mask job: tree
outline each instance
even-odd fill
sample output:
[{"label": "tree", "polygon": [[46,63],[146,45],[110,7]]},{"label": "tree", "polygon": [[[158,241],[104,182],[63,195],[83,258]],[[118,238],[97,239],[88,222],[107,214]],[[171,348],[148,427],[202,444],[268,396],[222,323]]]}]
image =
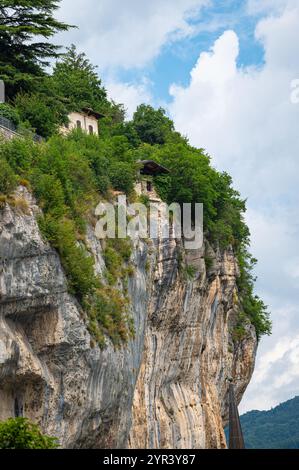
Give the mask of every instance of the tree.
[{"label": "tree", "polygon": [[56,64],[54,68],[53,75],[54,86],[58,95],[63,96],[70,111],[80,110],[84,107],[90,107],[97,111],[102,111],[106,107],[111,105],[108,102],[105,88],[103,87],[94,67],[84,53],[78,53],[75,46],[73,44]]},{"label": "tree", "polygon": [[67,111],[62,101],[51,93],[51,87],[48,87],[48,93],[45,91],[38,91],[34,93],[19,93],[14,100],[14,104],[23,123],[27,124],[38,134],[43,137],[47,138],[54,134],[58,130],[59,126],[68,122]]},{"label": "tree", "polygon": [[173,132],[174,128],[173,122],[166,116],[165,111],[160,107],[157,111],[149,105],[141,104],[137,109],[133,117],[133,123],[139,137],[143,142],[153,145],[158,144],[163,145],[166,141],[168,136]]},{"label": "tree", "polygon": [[[6,89],[7,95],[10,99],[20,90],[28,90],[32,84],[43,75],[43,67],[48,65],[50,57],[58,57],[60,46],[52,44],[48,41],[55,33],[68,30],[71,26],[63,22],[56,20],[53,15],[59,6],[59,0],[1,0],[0,9],[0,78],[6,82]],[[42,42],[40,38],[46,39]]]},{"label": "tree", "polygon": [[134,170],[131,165],[126,162],[122,162],[114,161],[110,166],[108,173],[111,182],[113,187],[117,190],[122,191],[128,195],[133,191],[134,187],[134,183],[135,175]]},{"label": "tree", "polygon": [[52,449],[57,448],[58,442],[56,438],[45,435],[42,434],[38,426],[27,419],[22,417],[12,418],[0,423],[0,449]]}]

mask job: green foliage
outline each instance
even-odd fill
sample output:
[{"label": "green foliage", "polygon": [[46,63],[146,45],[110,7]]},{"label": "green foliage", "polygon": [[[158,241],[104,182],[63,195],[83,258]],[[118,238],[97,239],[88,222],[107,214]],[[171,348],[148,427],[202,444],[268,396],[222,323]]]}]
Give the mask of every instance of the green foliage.
[{"label": "green foliage", "polygon": [[70,111],[79,111],[85,107],[90,107],[97,111],[102,111],[110,105],[107,99],[106,91],[102,85],[95,68],[89,61],[84,53],[78,53],[75,46],[73,44],[56,64],[52,76],[55,89],[57,94],[64,97]]},{"label": "green foliage", "polygon": [[120,135],[125,137],[129,143],[132,148],[136,149],[141,145],[141,141],[138,134],[133,122],[129,121],[131,122],[122,122],[118,124],[115,125],[112,129],[112,134],[113,136]]},{"label": "green foliage", "polygon": [[0,12],[0,78],[6,82],[6,91],[9,98],[11,98],[20,90],[27,90],[33,87],[38,79],[44,75],[41,66],[48,65],[49,59],[58,55],[59,46],[50,43],[50,39],[58,32],[68,30],[70,26],[55,19],[54,14],[59,7],[59,0],[28,0],[25,2],[22,0],[2,0]]},{"label": "green foliage", "polygon": [[0,157],[0,193],[8,194],[12,192],[15,188],[17,184],[17,178],[11,167],[8,163],[6,159]]},{"label": "green foliage", "polygon": [[106,242],[106,246],[104,250],[104,257],[105,263],[107,270],[106,276],[110,284],[114,285],[119,278],[126,276],[127,272],[126,268],[126,264],[129,262],[132,251],[131,242],[126,239],[117,238],[113,239],[108,239]]},{"label": "green foliage", "polygon": [[19,113],[17,111],[14,107],[7,103],[0,103],[0,116],[5,118],[9,120],[16,126],[18,126],[20,119]]},{"label": "green foliage", "polygon": [[42,434],[38,426],[27,419],[22,417],[12,418],[0,423],[0,449],[54,449],[58,447],[58,440],[54,437],[47,436]]},{"label": "green foliage", "polygon": [[24,176],[32,167],[34,163],[38,158],[40,154],[40,148],[35,145],[31,139],[17,138],[9,140],[0,142],[0,157],[5,158],[9,163],[14,172],[20,176]]},{"label": "green foliage", "polygon": [[246,326],[250,321],[248,317],[245,313],[246,312],[240,312],[237,321],[237,323],[234,328],[232,332],[232,335],[234,342],[238,343],[239,342],[246,338],[247,334],[247,331]]},{"label": "green foliage", "polygon": [[33,174],[36,179],[35,184],[35,193],[39,201],[40,206],[44,211],[48,215],[56,219],[62,217],[66,214],[67,210],[65,204],[63,187],[60,180],[53,175],[49,174],[44,174],[37,172]]},{"label": "green foliage", "polygon": [[248,318],[255,327],[258,340],[260,339],[262,335],[271,335],[271,323],[267,309],[267,307],[264,303],[258,296],[254,294],[254,288],[255,278],[252,273],[256,262],[256,260],[250,255],[245,247],[240,247],[238,253],[238,259],[240,271],[240,275],[238,279],[238,287],[241,304],[243,310],[243,314]]},{"label": "green foliage", "polygon": [[23,123],[34,130],[40,136],[47,138],[57,132],[59,126],[67,121],[67,116],[66,109],[62,103],[56,98],[51,95],[51,91],[48,87],[47,94],[41,91],[34,93],[19,93],[14,100],[15,107]]},{"label": "green foliage", "polygon": [[[100,345],[104,344],[105,334],[109,336],[116,346],[123,338],[129,338],[132,330],[131,320],[126,313],[126,299],[119,290],[112,286],[108,296],[104,282],[94,272],[94,259],[87,250],[85,243],[85,225],[99,199],[97,191],[102,174],[116,163],[110,147],[105,156],[98,138],[75,133],[67,138],[56,135],[43,144],[35,145],[31,139],[16,139],[0,142],[0,193],[9,194],[15,187],[19,178],[31,186],[43,212],[38,221],[42,234],[59,253],[63,267],[66,273],[70,290],[86,308],[88,314],[93,315],[97,304],[97,314],[88,320],[90,331],[95,333]],[[110,241],[104,254],[107,262],[107,281],[114,285],[120,279],[124,280],[129,274],[131,246],[128,240],[116,239]],[[105,300],[105,313],[99,314],[99,305],[104,305]],[[116,145],[120,152],[124,152]]]},{"label": "green foliage", "polygon": [[119,346],[123,343],[128,341],[134,334],[134,328],[131,320],[126,313],[128,305],[128,299],[122,295],[119,289],[115,287],[102,285],[100,289],[96,293],[95,297],[91,299],[91,302],[86,301],[84,305],[89,315],[89,330],[96,338],[100,345],[104,345],[105,340],[103,333],[107,333],[115,346]]},{"label": "green foliage", "polygon": [[189,277],[187,278],[193,279],[194,279],[194,278],[196,274],[196,267],[192,266],[193,265],[190,265],[186,266],[186,271],[185,271],[187,276]]},{"label": "green foliage", "polygon": [[134,170],[131,165],[125,162],[120,162],[115,161],[111,165],[108,171],[108,175],[112,185],[115,189],[123,192],[129,195],[133,190],[134,188],[135,174]]},{"label": "green foliage", "polygon": [[76,295],[81,302],[86,295],[90,294],[98,284],[98,281],[94,274],[94,268],[93,270],[94,261],[93,257],[87,252],[85,245],[77,242],[76,232],[73,220],[63,219],[56,219],[47,213],[44,217],[39,218],[39,226],[41,231],[44,236],[59,253],[61,258],[62,264],[68,277],[69,291]]},{"label": "green foliage", "polygon": [[148,195],[146,194],[140,194],[140,196],[138,198],[138,202],[142,204],[146,207],[149,208],[150,206],[150,199]]},{"label": "green foliage", "polygon": [[173,123],[170,119],[166,117],[165,111],[160,107],[157,111],[149,105],[141,104],[137,109],[133,117],[133,125],[141,141],[152,145],[157,144],[163,145],[166,142],[167,138],[174,128]]},{"label": "green foliage", "polygon": [[203,150],[193,148],[182,139],[179,143],[171,142],[155,149],[151,157],[159,162],[170,170],[170,174],[165,178],[156,178],[155,183],[159,194],[169,203],[173,202],[184,203],[194,203],[199,202],[203,203],[204,217],[204,228],[208,233],[209,240],[220,244],[224,248],[231,244],[237,246],[240,241],[245,242],[248,236],[248,230],[243,219],[243,213],[245,209],[245,202],[239,199],[239,194],[231,188],[232,180],[226,173],[219,173],[210,166],[210,160]]}]

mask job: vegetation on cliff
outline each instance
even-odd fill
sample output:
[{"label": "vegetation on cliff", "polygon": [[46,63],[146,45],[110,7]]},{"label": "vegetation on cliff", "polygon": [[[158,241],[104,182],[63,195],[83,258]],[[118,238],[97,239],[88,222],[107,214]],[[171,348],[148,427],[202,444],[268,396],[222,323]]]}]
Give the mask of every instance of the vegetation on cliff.
[{"label": "vegetation on cliff", "polygon": [[9,418],[8,420],[0,422],[0,449],[54,449],[58,447],[58,442],[57,438],[42,434],[38,426],[27,419],[23,417],[18,417],[16,418]]},{"label": "vegetation on cliff", "polygon": [[[47,74],[39,63],[42,57],[56,56],[58,50],[49,48],[32,53],[31,62],[24,51],[20,65],[16,64],[16,70],[10,67],[7,74],[1,65],[5,62],[8,52],[0,51],[0,77],[9,82],[9,103],[0,109],[0,115],[10,115],[20,127],[38,132],[45,140],[37,145],[28,137],[0,143],[0,191],[2,204],[18,183],[25,184],[33,190],[44,213],[39,222],[43,234],[58,251],[69,280],[69,288],[77,297],[88,313],[90,330],[100,344],[104,345],[104,334],[108,334],[116,346],[133,335],[133,328],[127,310],[127,300],[118,287],[119,282],[125,288],[127,278],[132,271],[130,264],[130,249],[126,240],[108,243],[104,252],[107,270],[104,280],[94,274],[93,259],[85,242],[86,221],[92,222],[92,211],[101,197],[111,198],[111,188],[122,191],[132,198],[138,159],[154,159],[169,167],[170,175],[155,178],[155,185],[161,196],[166,202],[202,202],[204,207],[204,228],[207,239],[216,247],[223,249],[230,246],[234,249],[240,265],[239,292],[238,301],[242,309],[236,337],[241,340],[246,331],[245,322],[252,322],[259,337],[270,332],[271,326],[266,306],[254,293],[253,260],[248,252],[249,232],[244,220],[245,202],[233,188],[230,176],[215,170],[211,165],[210,158],[203,149],[196,149],[189,144],[187,139],[178,133],[163,109],[156,110],[147,105],[139,105],[131,121],[126,121],[124,107],[109,100],[95,69],[84,54],[78,54],[73,46],[57,61],[52,74]],[[68,112],[81,109],[84,105],[106,114],[100,123],[100,136],[86,135],[76,130],[66,137],[59,135],[59,126],[67,121]],[[39,3],[49,10],[49,26],[51,32],[68,27],[53,22],[52,14],[57,2],[45,1]],[[6,38],[9,31],[4,24],[0,33]],[[13,42],[6,45],[12,55],[15,46]],[[26,62],[30,68],[25,80],[24,69]]]}]

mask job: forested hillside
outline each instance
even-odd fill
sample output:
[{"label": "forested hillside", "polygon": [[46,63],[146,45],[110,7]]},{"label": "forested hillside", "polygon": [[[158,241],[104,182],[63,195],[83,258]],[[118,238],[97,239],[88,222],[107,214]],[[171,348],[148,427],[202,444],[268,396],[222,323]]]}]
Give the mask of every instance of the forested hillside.
[{"label": "forested hillside", "polygon": [[241,422],[245,439],[246,448],[257,449],[265,448],[266,449],[299,449],[299,396],[287,401],[268,411],[251,411],[241,416]]}]

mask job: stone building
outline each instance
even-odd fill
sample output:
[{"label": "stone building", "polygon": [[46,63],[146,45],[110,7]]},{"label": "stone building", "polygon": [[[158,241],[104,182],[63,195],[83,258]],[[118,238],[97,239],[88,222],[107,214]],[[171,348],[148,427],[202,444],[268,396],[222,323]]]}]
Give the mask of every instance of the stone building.
[{"label": "stone building", "polygon": [[67,134],[74,129],[80,129],[88,134],[93,134],[98,135],[99,131],[99,127],[98,123],[99,119],[103,118],[104,116],[103,114],[96,112],[89,108],[84,108],[79,112],[71,112],[68,117],[70,122],[65,126],[61,127],[61,134]]},{"label": "stone building", "polygon": [[155,190],[153,184],[153,177],[156,176],[169,173],[169,170],[156,162],[152,160],[140,160],[139,162],[140,168],[139,173],[140,171],[140,176],[135,186],[135,190],[138,195],[144,194],[148,196],[150,200],[154,202],[157,201],[161,201]]}]

